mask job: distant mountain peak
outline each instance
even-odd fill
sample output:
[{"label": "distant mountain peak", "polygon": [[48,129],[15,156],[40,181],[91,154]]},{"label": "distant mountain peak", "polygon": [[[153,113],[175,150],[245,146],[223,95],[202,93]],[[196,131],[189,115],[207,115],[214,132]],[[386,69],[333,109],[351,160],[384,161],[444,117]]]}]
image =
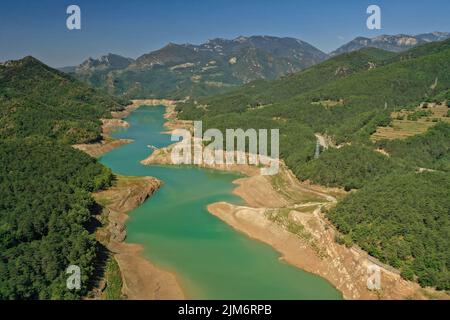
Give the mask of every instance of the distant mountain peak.
[{"label": "distant mountain peak", "polygon": [[[73,71],[69,68],[63,68],[68,72],[75,73],[76,77],[114,94],[122,94],[132,97],[143,96],[147,97],[158,96],[182,97],[218,93],[247,82],[259,79],[274,79],[283,75],[299,71],[309,67],[327,58],[326,54],[306,42],[292,38],[283,38],[264,35],[266,36],[240,36],[234,39],[215,38],[198,45],[188,43],[184,44],[169,43],[162,48],[148,53],[130,61],[125,58],[111,54],[106,55],[97,59],[88,59]],[[117,60],[122,61],[120,68]]]},{"label": "distant mountain peak", "polygon": [[435,32],[416,35],[416,36],[405,34],[389,35],[385,34],[372,38],[358,37],[339,48],[329,55],[333,56],[357,50],[366,47],[373,47],[394,52],[401,52],[412,48],[418,45],[429,42],[442,41],[450,37],[450,33],[434,31]]},{"label": "distant mountain peak", "polygon": [[122,69],[127,67],[135,61],[131,58],[127,58],[113,53],[109,53],[102,56],[97,59],[90,57],[87,59],[75,69],[77,73],[82,73],[91,72],[95,70],[107,70]]},{"label": "distant mountain peak", "polygon": [[36,64],[45,66],[44,65],[41,61],[34,57],[30,55],[28,55],[21,59],[15,60],[9,60],[2,63],[0,63],[1,66],[8,67],[16,67],[24,65],[32,65]]},{"label": "distant mountain peak", "polygon": [[246,42],[249,38],[244,36],[240,36],[236,38],[232,41],[240,43]]}]

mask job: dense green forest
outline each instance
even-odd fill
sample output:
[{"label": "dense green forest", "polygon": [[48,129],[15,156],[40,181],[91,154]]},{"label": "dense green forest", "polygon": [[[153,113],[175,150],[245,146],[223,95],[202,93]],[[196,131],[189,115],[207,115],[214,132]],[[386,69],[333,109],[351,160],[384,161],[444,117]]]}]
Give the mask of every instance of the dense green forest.
[{"label": "dense green forest", "polygon": [[[203,120],[204,128],[279,128],[281,133],[281,157],[301,180],[308,180],[325,185],[343,187],[348,190],[360,189],[332,213],[332,220],[357,243],[382,260],[402,269],[405,277],[417,276],[421,284],[448,289],[449,234],[444,235],[450,222],[449,205],[441,199],[448,196],[448,181],[442,178],[450,171],[450,124],[439,123],[425,133],[402,140],[372,142],[369,137],[381,126],[391,126],[391,112],[403,109],[414,109],[422,102],[449,103],[450,73],[450,40],[428,44],[397,54],[370,48],[335,57],[296,74],[273,81],[256,81],[223,95],[188,101],[177,106],[181,119]],[[441,254],[426,262],[429,256],[414,251],[412,255],[403,255],[404,242],[389,239],[389,228],[397,226],[402,223],[405,237],[420,248],[426,248],[432,240],[431,251]],[[314,133],[321,133],[331,138],[336,145],[349,144],[340,148],[323,150],[319,158],[314,160],[316,141]],[[421,190],[413,197],[408,194],[412,189],[402,184],[405,180],[396,181],[395,177],[404,177]],[[412,218],[440,220],[439,229],[435,223],[424,222],[418,230]],[[376,251],[366,245],[364,236],[381,243]],[[365,235],[355,234],[359,223],[367,227]],[[339,215],[345,211],[345,219],[354,222],[343,227]],[[441,185],[446,186],[447,190],[439,190],[440,197],[433,197],[432,192]],[[422,170],[438,170],[437,175],[417,174]],[[415,208],[417,201],[421,201],[419,214]],[[378,228],[368,229],[375,222],[379,224]],[[398,212],[390,218],[383,218],[393,212]],[[384,209],[376,210],[381,202]],[[380,148],[389,155],[376,151]],[[406,210],[398,211],[399,205]],[[351,210],[348,201],[353,201]],[[381,191],[370,195],[373,190]],[[428,238],[430,234],[439,236]],[[435,265],[436,258],[441,262]]]},{"label": "dense green forest", "polygon": [[[72,299],[86,293],[86,284],[92,275],[94,260],[96,256],[96,242],[94,236],[88,232],[87,228],[92,221],[92,215],[95,205],[90,193],[105,187],[111,183],[112,173],[87,155],[70,147],[42,138],[4,140],[0,141],[0,191],[2,195],[0,199],[0,299]],[[83,288],[80,292],[67,290],[65,269],[71,264],[81,267]]]},{"label": "dense green forest", "polygon": [[299,167],[297,174],[305,180],[308,179],[316,183],[332,187],[343,187],[347,190],[358,189],[375,180],[394,171],[400,171],[402,168],[395,161],[365,146],[359,145],[346,146],[340,149],[331,149],[323,153],[319,159],[308,162]]},{"label": "dense green forest", "polygon": [[[73,149],[69,144],[95,141],[100,138],[100,117],[108,117],[111,110],[120,110],[123,105],[121,101],[94,90],[68,76],[46,66],[32,57],[28,57],[22,60],[10,62],[0,66],[0,191],[2,195],[0,201],[0,299],[76,299],[86,294],[98,251],[93,232],[93,215],[97,209],[90,193],[109,186],[113,178],[113,174],[94,159],[79,151]],[[82,287],[80,291],[69,291],[66,287],[66,269],[70,264],[81,267]]]},{"label": "dense green forest", "polygon": [[96,141],[101,138],[100,117],[110,117],[110,111],[122,109],[126,102],[115,98],[114,99],[103,93],[95,90],[63,73],[50,68],[32,57],[27,57],[22,60],[11,62],[7,65],[0,65],[0,138],[15,137],[26,137],[32,135],[41,135],[57,139],[67,143],[84,143]]},{"label": "dense green forest", "polygon": [[348,190],[353,189],[358,189],[380,177],[393,172],[404,172],[422,169],[435,170],[450,172],[450,124],[444,123],[439,123],[426,132],[403,140],[380,141],[375,145],[387,152],[389,156],[376,152],[374,146],[370,146],[354,143],[350,146],[345,146],[339,149],[331,149],[324,151],[319,159],[313,160],[301,165],[295,173],[303,180],[308,179],[316,183],[334,187],[341,186]]},{"label": "dense green forest", "polygon": [[422,286],[434,286],[439,289],[450,290],[450,217],[450,175],[446,173],[428,173],[392,174],[364,187],[359,191],[348,196],[327,214],[339,230],[348,236],[371,255],[401,270],[404,277],[411,280],[417,279]]},{"label": "dense green forest", "polygon": [[431,128],[423,134],[410,137],[404,140],[400,140],[382,141],[377,144],[390,154],[391,158],[405,165],[413,166],[417,168],[421,168],[445,171],[450,173],[450,124],[444,123],[438,123],[436,126]]}]

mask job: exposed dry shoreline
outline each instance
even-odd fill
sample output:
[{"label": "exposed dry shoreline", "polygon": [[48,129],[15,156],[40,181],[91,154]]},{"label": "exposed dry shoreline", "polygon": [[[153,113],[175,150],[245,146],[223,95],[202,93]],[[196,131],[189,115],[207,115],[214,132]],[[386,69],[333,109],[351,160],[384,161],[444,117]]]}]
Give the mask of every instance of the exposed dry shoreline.
[{"label": "exposed dry shoreline", "polygon": [[122,294],[125,298],[133,300],[163,300],[184,299],[184,295],[174,275],[158,268],[142,256],[143,247],[141,245],[125,243],[126,235],[125,224],[128,218],[128,213],[139,206],[155,192],[161,185],[160,181],[151,177],[119,177],[114,186],[107,190],[94,194],[94,197],[98,203],[102,204],[104,208],[104,215],[108,221],[104,227],[97,232],[97,238],[112,253],[120,268],[123,283]]},{"label": "exposed dry shoreline", "polygon": [[126,121],[116,118],[111,119],[101,119],[102,123],[102,141],[98,143],[86,144],[81,144],[73,145],[73,147],[77,149],[85,152],[91,156],[97,158],[125,144],[131,143],[133,140],[125,139],[114,139],[109,135],[115,130],[121,127],[126,128],[130,126]]},{"label": "exposed dry shoreline", "polygon": [[[321,211],[335,205],[339,197],[346,196],[344,191],[300,182],[283,163],[280,172],[276,177],[259,176],[259,168],[248,166],[204,166],[212,169],[241,172],[248,176],[233,182],[238,186],[233,192],[246,201],[246,206],[238,206],[223,202],[209,205],[208,210],[214,215],[246,235],[270,245],[281,254],[283,260],[306,271],[316,274],[327,280],[340,291],[345,299],[449,299],[448,295],[429,288],[423,289],[416,283],[402,279],[397,270],[381,263],[356,246],[349,248],[336,242],[337,231]],[[156,164],[171,165],[170,152],[174,145],[156,151],[141,163],[147,165]],[[381,289],[373,291],[367,288],[368,268],[372,265],[379,266],[381,273]],[[169,119],[168,126],[172,130],[177,128],[176,114],[168,109],[165,117]],[[189,128],[192,123],[182,122],[182,128]]]},{"label": "exposed dry shoreline", "polygon": [[97,158],[125,144],[129,144],[133,140],[125,139],[112,139],[111,134],[118,128],[126,128],[130,125],[122,119],[129,116],[134,111],[143,105],[155,106],[160,105],[164,105],[169,109],[174,109],[176,102],[172,100],[162,99],[163,100],[155,99],[146,99],[144,100],[132,100],[132,104],[126,106],[124,110],[117,112],[111,112],[112,119],[101,119],[102,123],[102,141],[97,143],[87,144],[77,144],[72,147],[85,152],[93,157]]},{"label": "exposed dry shoreline", "polygon": [[[336,196],[343,196],[343,191],[321,187],[299,182],[290,170],[283,166],[280,174],[275,178],[256,176],[240,179],[235,182],[238,186],[234,193],[246,200],[247,206],[238,206],[222,202],[208,206],[208,210],[217,217],[226,222],[239,231],[253,238],[269,244],[281,254],[283,260],[306,271],[319,275],[326,279],[340,291],[345,299],[390,299],[394,300],[407,299],[449,299],[447,294],[430,289],[421,288],[417,283],[404,280],[395,269],[381,263],[356,246],[349,248],[336,242],[337,232],[333,226],[326,218],[322,210],[334,206],[336,202]],[[381,289],[374,291],[367,289],[368,269],[372,265],[379,266],[381,273]],[[274,183],[273,179],[282,180]]]},{"label": "exposed dry shoreline", "polygon": [[[118,177],[115,185],[107,190],[94,194],[94,198],[104,207],[103,218],[107,221],[103,221],[103,227],[97,231],[97,238],[113,255],[119,267],[123,283],[122,294],[124,298],[132,300],[177,300],[186,298],[174,274],[156,267],[147,259],[142,256],[143,247],[141,245],[125,243],[126,235],[125,225],[129,212],[138,207],[156,191],[161,185],[160,181],[151,177]],[[112,119],[102,119],[102,133],[103,139],[101,143],[74,145],[73,147],[85,152],[94,157],[99,157],[122,145],[129,143],[133,140],[121,139],[114,139],[109,135],[119,127],[129,127],[128,123],[122,119],[126,117],[142,105],[165,105],[169,108],[174,105],[174,101],[150,99],[152,100],[132,100],[133,103],[120,112],[112,112]]]}]

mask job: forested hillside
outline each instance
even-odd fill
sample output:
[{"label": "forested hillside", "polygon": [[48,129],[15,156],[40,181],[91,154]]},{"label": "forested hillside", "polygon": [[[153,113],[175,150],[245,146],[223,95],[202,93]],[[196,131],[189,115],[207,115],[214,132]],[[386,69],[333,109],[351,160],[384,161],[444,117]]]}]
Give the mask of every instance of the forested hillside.
[{"label": "forested hillside", "polygon": [[[9,62],[0,66],[0,191],[2,195],[0,199],[0,299],[74,299],[86,294],[97,254],[97,245],[92,232],[92,218],[96,207],[90,193],[109,186],[113,178],[110,171],[82,152],[73,149],[69,144],[95,141],[100,138],[100,117],[108,116],[111,110],[121,110],[122,102],[94,90],[64,74],[48,67],[30,56],[22,60]],[[71,265],[80,266],[82,275],[82,288],[78,291],[69,291],[66,287],[66,268]]]},{"label": "forested hillside", "polygon": [[449,266],[450,254],[450,175],[446,173],[409,173],[407,174],[392,174],[374,183],[368,185],[357,192],[348,196],[332,211],[328,215],[332,222],[353,241],[357,243],[371,255],[378,258],[382,261],[400,269],[404,278],[412,280],[417,279],[422,286],[434,286],[440,289],[450,290],[450,282]]},{"label": "forested hillside", "polygon": [[[391,112],[402,109],[412,110],[425,101],[448,105],[450,82],[450,40],[418,46],[406,52],[395,54],[369,48],[335,57],[294,75],[274,81],[257,81],[226,94],[187,102],[178,106],[181,119],[204,120],[204,128],[279,128],[281,133],[281,156],[300,180],[308,180],[328,186],[339,186],[348,189],[361,189],[329,215],[339,228],[358,244],[380,259],[402,269],[408,279],[417,278],[422,285],[429,285],[444,289],[449,289],[450,249],[449,225],[450,221],[448,183],[445,178],[450,169],[450,124],[438,123],[422,134],[399,140],[372,142],[369,137],[381,126],[391,126]],[[341,147],[324,150],[318,159],[314,159],[316,141],[315,132],[324,135]],[[411,250],[413,246],[419,248],[430,248],[431,257],[421,251]],[[413,189],[405,181],[420,189],[412,197]],[[376,250],[367,244],[368,239],[377,245]],[[437,170],[435,174],[419,174],[419,172]],[[390,228],[402,228],[402,233],[396,233]],[[439,190],[434,196],[434,191],[442,185],[445,190]],[[358,225],[366,227],[361,235]],[[378,227],[370,229],[376,223]]]},{"label": "forested hillside", "polygon": [[404,169],[393,160],[383,155],[364,145],[351,145],[346,146],[341,149],[331,149],[323,154],[319,160],[315,161],[310,161],[301,166],[297,172],[302,179],[309,180],[319,184],[334,187],[343,187],[347,190],[358,189],[375,180],[392,172]]},{"label": "forested hillside", "polygon": [[[390,53],[384,53],[377,49],[366,49],[331,59],[291,77],[287,77],[274,82],[255,82],[229,94],[192,101],[182,104],[178,108],[181,118],[197,120],[201,119],[206,123],[206,127],[231,128],[238,126],[248,127],[248,123],[255,124],[254,128],[279,128],[283,136],[296,136],[292,143],[281,145],[284,155],[295,153],[298,149],[309,150],[309,156],[299,158],[285,157],[286,163],[297,173],[304,160],[310,160],[314,154],[314,139],[312,132],[320,132],[331,136],[337,144],[347,142],[371,145],[369,138],[378,126],[387,126],[391,121],[390,114],[393,110],[412,107],[427,99],[447,90],[450,86],[450,40],[444,42],[428,44],[400,54],[397,58]],[[306,125],[310,130],[310,134],[302,137],[293,128]],[[340,70],[349,70],[341,75]],[[342,149],[338,152],[345,152],[349,149]]]},{"label": "forested hillside", "polygon": [[[90,192],[96,191],[111,184],[112,175],[110,171],[85,154],[70,147],[42,138],[29,138],[25,139],[0,140],[0,191],[2,195],[0,201],[0,299],[75,299],[86,292],[86,285],[92,275],[94,262],[97,252],[95,237],[86,230],[92,220],[92,214],[95,207]],[[83,291],[69,291],[66,287],[67,276],[64,270],[72,264],[81,267]]]},{"label": "forested hillside", "polygon": [[419,168],[431,169],[450,172],[450,124],[438,123],[436,126],[431,128],[426,133],[408,138],[409,139],[401,140],[382,141],[378,145],[389,153],[392,159],[394,159],[403,164]]},{"label": "forested hillside", "polygon": [[27,57],[21,60],[9,62],[0,66],[0,135],[2,139],[8,137],[26,137],[32,135],[41,135],[54,138],[69,143],[86,143],[101,139],[100,133],[99,118],[104,117],[110,117],[110,111],[120,110],[126,102],[114,98],[95,90],[63,73],[50,68],[32,57]]}]

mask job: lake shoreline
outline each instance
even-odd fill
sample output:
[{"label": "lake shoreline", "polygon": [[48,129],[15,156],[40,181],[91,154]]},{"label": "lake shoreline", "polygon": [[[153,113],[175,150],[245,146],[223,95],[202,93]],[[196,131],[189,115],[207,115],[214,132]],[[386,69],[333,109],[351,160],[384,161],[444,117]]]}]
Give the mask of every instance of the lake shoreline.
[{"label": "lake shoreline", "polygon": [[111,252],[119,267],[122,279],[122,294],[124,298],[132,300],[176,300],[185,299],[184,294],[174,274],[156,267],[153,263],[144,257],[142,253],[144,249],[142,245],[126,243],[126,222],[129,218],[128,213],[137,208],[153,195],[163,185],[158,179],[151,177],[127,177],[119,176],[114,185],[107,190],[96,193],[94,197],[98,203],[102,204],[108,221],[104,228],[97,232],[97,239]]},{"label": "lake shoreline", "polygon": [[131,101],[132,103],[124,108],[123,110],[111,113],[112,118],[106,119],[100,119],[102,122],[102,141],[95,143],[79,144],[73,145],[74,148],[84,152],[95,158],[99,158],[105,154],[123,145],[128,144],[133,142],[133,140],[127,139],[115,139],[110,135],[113,133],[119,128],[128,128],[130,124],[123,119],[129,116],[134,111],[143,105],[152,106],[156,106],[163,105],[167,108],[174,108],[177,101],[165,99],[143,99],[139,100],[137,99]]},{"label": "lake shoreline", "polygon": [[[429,288],[421,288],[417,283],[404,280],[395,269],[381,263],[356,246],[350,248],[336,243],[335,238],[338,233],[322,212],[322,209],[332,208],[337,201],[333,194],[344,192],[340,190],[332,189],[312,185],[307,182],[300,182],[286,166],[282,163],[282,171],[293,192],[299,194],[316,194],[321,198],[320,203],[309,204],[306,200],[302,206],[308,207],[307,213],[298,209],[296,203],[284,195],[285,190],[275,188],[267,177],[259,176],[259,169],[251,166],[199,166],[209,169],[238,172],[247,176],[233,181],[237,186],[232,193],[245,200],[246,206],[238,206],[224,202],[210,204],[207,209],[212,214],[238,231],[252,238],[267,244],[273,248],[281,255],[280,259],[296,267],[324,278],[340,291],[345,299],[378,299],[387,300],[410,299],[446,299],[448,296]],[[304,229],[310,240],[306,240],[286,230],[286,226],[281,226],[265,217],[268,210],[285,210],[289,208],[289,218]],[[159,149],[141,163],[145,165],[157,164],[162,165],[171,165],[170,152],[174,145]],[[369,290],[367,286],[368,268],[371,264],[380,267],[382,286],[380,290]],[[172,130],[179,128],[189,129],[192,123],[188,121],[181,121],[181,126],[177,126],[176,113],[170,108],[166,108],[166,127]]]},{"label": "lake shoreline", "polygon": [[[157,267],[148,259],[142,255],[144,249],[142,245],[126,243],[126,222],[129,218],[128,213],[137,208],[149,198],[160,188],[162,182],[152,177],[119,177],[115,186],[93,195],[99,203],[103,197],[103,207],[106,212],[106,222],[96,235],[100,243],[104,244],[118,264],[122,280],[122,294],[124,298],[132,300],[182,300],[186,297],[175,274]],[[93,157],[97,158],[123,145],[134,142],[129,139],[115,139],[110,136],[118,128],[128,128],[129,124],[123,120],[140,107],[144,105],[157,106],[164,104],[171,106],[174,102],[170,100],[161,100],[151,99],[149,100],[134,100],[120,112],[112,112],[112,119],[102,119],[102,132],[103,140],[99,143],[74,145],[73,147],[88,154]],[[136,179],[136,183],[122,188],[117,185],[123,179]],[[115,196],[118,201],[113,209],[111,203]],[[136,192],[134,198],[129,196]],[[105,282],[104,278],[101,282]]]}]

